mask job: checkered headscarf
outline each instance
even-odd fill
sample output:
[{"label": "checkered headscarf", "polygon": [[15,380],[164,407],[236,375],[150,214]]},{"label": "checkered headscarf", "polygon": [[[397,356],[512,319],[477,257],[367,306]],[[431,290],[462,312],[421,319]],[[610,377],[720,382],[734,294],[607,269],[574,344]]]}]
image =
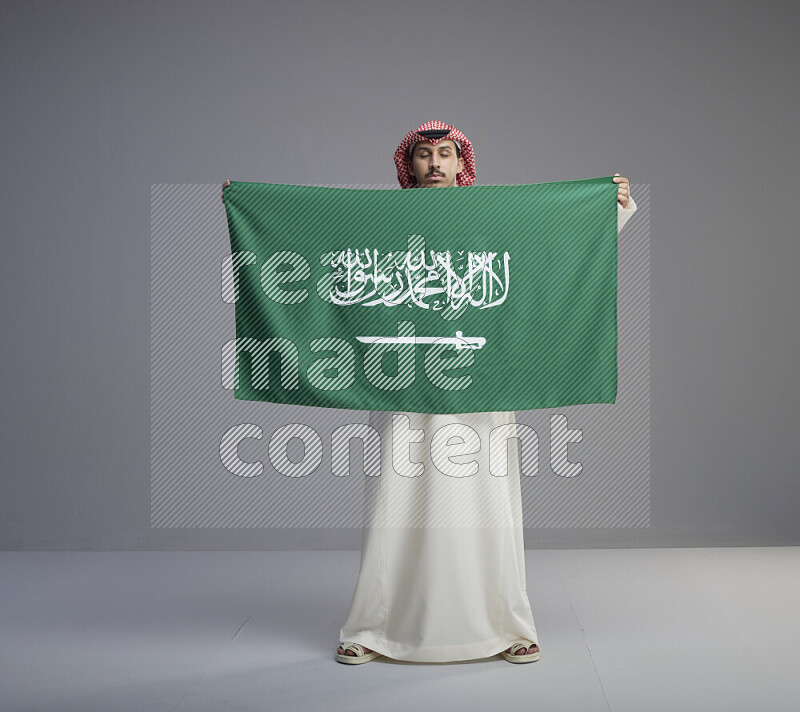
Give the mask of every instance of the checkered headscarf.
[{"label": "checkered headscarf", "polygon": [[416,177],[408,172],[408,165],[410,161],[409,148],[419,141],[428,140],[434,145],[443,140],[450,139],[460,144],[461,156],[464,160],[464,170],[458,173],[456,177],[456,184],[460,186],[468,186],[473,184],[476,176],[475,159],[472,145],[465,135],[456,128],[439,121],[433,120],[423,124],[417,129],[408,133],[397,148],[394,154],[394,161],[396,165],[398,178],[402,188],[413,188],[417,186]]}]

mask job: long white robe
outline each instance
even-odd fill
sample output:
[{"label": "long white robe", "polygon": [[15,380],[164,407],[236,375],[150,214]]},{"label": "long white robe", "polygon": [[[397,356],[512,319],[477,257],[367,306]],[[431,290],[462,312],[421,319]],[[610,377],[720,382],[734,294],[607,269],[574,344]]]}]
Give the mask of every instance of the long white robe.
[{"label": "long white robe", "polygon": [[[393,659],[423,662],[445,662],[490,657],[506,649],[518,638],[540,643],[526,589],[520,472],[515,439],[508,448],[490,449],[490,432],[498,426],[516,423],[515,411],[454,414],[395,413],[378,411],[370,413],[369,422],[381,435],[381,476],[366,479],[365,504],[367,514],[363,531],[360,569],[347,620],[340,630],[340,641],[354,641]],[[631,198],[626,210],[618,204],[618,232],[638,208]],[[407,441],[404,434],[408,430],[423,430],[424,442]],[[436,437],[435,433],[447,424],[455,426]],[[503,438],[515,436],[513,427]],[[393,422],[397,438],[393,449]],[[479,441],[464,426],[476,431]],[[453,456],[459,446],[465,453]]]}]

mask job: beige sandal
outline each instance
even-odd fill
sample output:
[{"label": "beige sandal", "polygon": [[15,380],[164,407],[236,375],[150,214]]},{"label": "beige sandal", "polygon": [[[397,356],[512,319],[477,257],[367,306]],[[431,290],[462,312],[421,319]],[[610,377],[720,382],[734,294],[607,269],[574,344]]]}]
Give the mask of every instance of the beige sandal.
[{"label": "beige sandal", "polygon": [[[368,662],[381,655],[380,653],[373,651],[367,653],[361,645],[357,643],[348,641],[341,641],[340,645],[343,649],[345,653],[336,652],[336,661],[347,664],[360,664]],[[356,655],[346,655],[348,649],[354,651]]]},{"label": "beige sandal", "polygon": [[540,650],[538,649],[533,653],[519,654],[515,654],[519,650],[528,648],[535,644],[538,648],[538,644],[531,641],[521,639],[514,642],[509,649],[502,651],[503,657],[510,662],[515,663],[525,663],[538,661],[540,658]]}]

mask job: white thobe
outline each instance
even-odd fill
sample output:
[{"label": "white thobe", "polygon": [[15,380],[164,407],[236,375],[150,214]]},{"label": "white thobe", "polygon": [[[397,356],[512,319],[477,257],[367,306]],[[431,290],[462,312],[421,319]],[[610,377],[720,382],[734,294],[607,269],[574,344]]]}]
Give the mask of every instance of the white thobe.
[{"label": "white thobe", "polygon": [[[423,662],[446,662],[490,657],[508,648],[517,639],[540,643],[526,589],[520,474],[517,446],[490,449],[490,432],[499,426],[516,423],[515,411],[450,414],[399,413],[370,411],[369,422],[382,438],[380,476],[366,479],[365,504],[368,512],[363,531],[360,570],[346,621],[340,630],[340,641],[354,641],[393,659]],[[638,208],[631,198],[626,210],[618,204],[618,232]],[[422,442],[404,440],[403,433],[417,429],[425,435]],[[393,459],[393,415],[405,416],[397,419]],[[444,426],[456,424],[454,428],[435,434]],[[514,436],[515,432],[503,432],[503,439]],[[465,454],[452,455],[460,447]]]}]

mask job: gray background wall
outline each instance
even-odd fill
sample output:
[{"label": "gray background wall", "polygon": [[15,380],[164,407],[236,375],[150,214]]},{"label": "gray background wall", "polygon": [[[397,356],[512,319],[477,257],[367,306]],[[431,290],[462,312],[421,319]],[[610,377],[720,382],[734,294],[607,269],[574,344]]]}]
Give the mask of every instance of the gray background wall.
[{"label": "gray background wall", "polygon": [[621,173],[651,188],[652,426],[652,516],[650,529],[528,530],[527,546],[632,546],[794,544],[800,542],[797,507],[800,490],[796,266],[800,250],[793,212],[798,146],[796,82],[798,7],[795,3],[507,2],[300,2],[218,2],[31,2],[2,4],[0,30],[2,153],[2,454],[0,546],[5,549],[227,549],[359,547],[359,530],[150,529],[149,419],[150,185],[156,183],[220,183],[225,179],[315,184],[395,182],[391,152],[405,133],[431,117],[461,127],[476,146],[479,183],[528,183]]}]

